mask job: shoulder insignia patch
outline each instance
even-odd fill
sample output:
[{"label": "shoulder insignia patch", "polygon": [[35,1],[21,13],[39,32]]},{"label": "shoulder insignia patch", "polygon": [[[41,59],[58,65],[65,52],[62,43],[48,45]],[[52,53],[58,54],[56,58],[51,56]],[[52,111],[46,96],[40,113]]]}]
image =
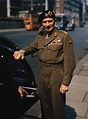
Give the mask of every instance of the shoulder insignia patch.
[{"label": "shoulder insignia patch", "polygon": [[72,44],[72,40],[70,38],[69,43]]},{"label": "shoulder insignia patch", "polygon": [[54,32],[54,37],[57,37],[57,32]]}]

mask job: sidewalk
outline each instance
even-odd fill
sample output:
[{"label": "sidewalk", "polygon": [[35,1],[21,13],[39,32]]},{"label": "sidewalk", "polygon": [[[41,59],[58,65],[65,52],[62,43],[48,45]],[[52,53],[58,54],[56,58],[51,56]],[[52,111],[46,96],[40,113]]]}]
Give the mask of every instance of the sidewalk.
[{"label": "sidewalk", "polygon": [[[70,88],[68,92],[67,93],[66,109],[66,119],[88,119],[88,53],[85,57],[78,62],[76,67],[74,71],[74,75],[73,76],[72,81],[69,88]],[[40,118],[41,117],[40,112],[40,105],[39,101],[31,108],[21,117],[18,119],[37,119],[38,116]]]},{"label": "sidewalk", "polygon": [[79,61],[75,70],[74,71],[74,75],[72,79],[72,82],[71,82],[69,91],[67,93],[66,112],[68,118],[66,119],[88,119],[88,53],[84,58]]}]

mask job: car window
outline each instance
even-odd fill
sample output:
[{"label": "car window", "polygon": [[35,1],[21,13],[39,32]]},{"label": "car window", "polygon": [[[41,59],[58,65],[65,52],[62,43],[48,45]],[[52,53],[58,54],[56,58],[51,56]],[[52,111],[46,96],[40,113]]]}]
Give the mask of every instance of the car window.
[{"label": "car window", "polygon": [[68,27],[72,26],[72,24],[67,24]]}]

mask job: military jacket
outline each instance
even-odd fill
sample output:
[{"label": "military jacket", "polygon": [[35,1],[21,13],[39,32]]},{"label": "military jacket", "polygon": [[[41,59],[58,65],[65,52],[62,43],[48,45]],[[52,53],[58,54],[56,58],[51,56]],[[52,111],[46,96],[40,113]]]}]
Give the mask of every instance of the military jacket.
[{"label": "military jacket", "polygon": [[62,83],[65,85],[69,85],[70,81],[71,81],[73,69],[75,68],[76,64],[75,57],[73,49],[73,42],[71,38],[67,32],[60,30],[59,30],[55,28],[53,32],[47,39],[45,35],[43,35],[39,34],[33,42],[27,46],[22,49],[25,50],[25,55],[27,54],[31,54],[37,52],[38,50],[39,57],[39,61],[47,64],[54,64],[52,65],[56,64],[63,63],[63,70],[64,74],[63,81]]}]

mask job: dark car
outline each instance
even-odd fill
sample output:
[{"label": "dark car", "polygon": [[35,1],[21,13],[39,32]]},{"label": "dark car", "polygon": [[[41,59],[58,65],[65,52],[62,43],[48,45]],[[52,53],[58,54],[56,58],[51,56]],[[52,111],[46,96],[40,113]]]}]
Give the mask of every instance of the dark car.
[{"label": "dark car", "polygon": [[74,31],[75,27],[75,24],[69,23],[68,25],[67,23],[66,31]]},{"label": "dark car", "polygon": [[67,25],[65,22],[58,22],[56,21],[55,27],[61,30],[65,30]]},{"label": "dark car", "polygon": [[[18,50],[19,48],[11,41],[6,37],[2,35],[0,35],[0,59],[1,59],[0,61],[4,59],[7,63],[8,71],[10,74],[10,75],[14,81],[28,91],[29,95],[28,97],[24,96],[22,100],[20,97],[20,95],[15,95],[15,92],[11,92],[13,91],[11,89],[9,93],[2,84],[4,83],[0,82],[0,92],[5,95],[5,99],[4,98],[4,96],[2,97],[3,100],[1,100],[0,99],[0,104],[2,103],[4,107],[5,107],[5,103],[2,102],[4,99],[7,105],[8,104],[10,106],[6,107],[7,111],[6,109],[7,113],[9,109],[9,111],[10,111],[14,114],[13,117],[13,118],[17,119],[18,118],[24,113],[37,101],[38,101],[39,98],[36,92],[37,92],[36,90],[37,86],[35,81],[35,77],[31,68],[29,64],[26,60],[27,59],[21,60],[15,60],[13,56],[14,51]],[[0,108],[0,113],[1,115],[2,111]],[[0,74],[0,81],[1,81],[1,77],[2,78]],[[9,79],[8,78],[7,76],[5,80]],[[8,96],[9,98],[11,101],[8,100]],[[13,95],[14,97],[16,99],[13,99]],[[1,75],[5,75],[7,74],[3,74]],[[15,101],[15,105],[14,103]],[[17,104],[17,108],[16,106]],[[13,108],[10,108],[11,107]],[[5,115],[5,112],[4,113]]]}]

